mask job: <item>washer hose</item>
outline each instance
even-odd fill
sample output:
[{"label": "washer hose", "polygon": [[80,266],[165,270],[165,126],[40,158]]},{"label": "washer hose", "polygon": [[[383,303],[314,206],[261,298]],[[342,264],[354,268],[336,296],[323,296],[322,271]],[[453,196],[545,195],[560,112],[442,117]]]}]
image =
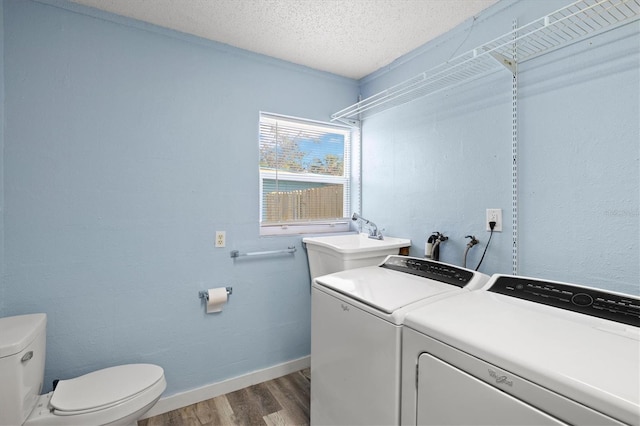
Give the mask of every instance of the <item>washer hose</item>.
[{"label": "washer hose", "polygon": [[427,247],[431,246],[430,254],[428,248],[425,254],[425,257],[432,260],[439,261],[439,245],[449,238],[439,232],[434,232],[428,239],[428,243]]},{"label": "washer hose", "polygon": [[463,267],[466,268],[467,255],[469,250],[475,245],[479,243],[475,236],[469,235],[468,235],[464,238],[472,238],[466,246],[466,248],[464,252],[463,263]]}]

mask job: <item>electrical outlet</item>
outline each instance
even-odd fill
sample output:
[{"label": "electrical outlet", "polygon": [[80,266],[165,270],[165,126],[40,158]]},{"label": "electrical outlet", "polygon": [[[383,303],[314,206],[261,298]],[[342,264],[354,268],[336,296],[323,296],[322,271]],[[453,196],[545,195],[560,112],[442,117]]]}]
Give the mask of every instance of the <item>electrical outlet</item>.
[{"label": "electrical outlet", "polygon": [[486,209],[486,230],[489,231],[491,230],[489,222],[495,222],[495,226],[493,230],[495,232],[502,232],[502,209]]},{"label": "electrical outlet", "polygon": [[224,231],[216,231],[215,236],[215,247],[220,248],[225,247],[226,243],[226,232]]}]

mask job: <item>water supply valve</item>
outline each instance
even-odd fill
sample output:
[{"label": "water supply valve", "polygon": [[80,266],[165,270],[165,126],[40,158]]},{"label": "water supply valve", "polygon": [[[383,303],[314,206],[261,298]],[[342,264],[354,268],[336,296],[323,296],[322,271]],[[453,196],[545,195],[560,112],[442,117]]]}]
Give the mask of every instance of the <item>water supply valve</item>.
[{"label": "water supply valve", "polygon": [[425,258],[435,260],[439,260],[439,248],[440,244],[449,239],[445,235],[441,233],[436,231],[429,236],[425,245]]}]

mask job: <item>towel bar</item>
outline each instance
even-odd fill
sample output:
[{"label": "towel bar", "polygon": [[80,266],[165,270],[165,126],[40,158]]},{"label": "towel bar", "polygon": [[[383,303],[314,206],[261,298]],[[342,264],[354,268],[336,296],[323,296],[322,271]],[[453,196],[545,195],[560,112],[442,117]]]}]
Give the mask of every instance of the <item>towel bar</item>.
[{"label": "towel bar", "polygon": [[253,252],[249,252],[243,253],[237,250],[233,250],[230,254],[231,258],[235,258],[243,256],[261,256],[265,255],[288,254],[293,254],[297,250],[295,246],[291,246],[286,249],[280,250],[265,251]]}]

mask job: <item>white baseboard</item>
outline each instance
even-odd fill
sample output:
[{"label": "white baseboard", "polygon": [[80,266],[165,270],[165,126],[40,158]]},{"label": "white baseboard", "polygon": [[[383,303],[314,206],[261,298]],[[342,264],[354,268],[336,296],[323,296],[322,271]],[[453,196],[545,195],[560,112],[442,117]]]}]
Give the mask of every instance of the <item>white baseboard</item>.
[{"label": "white baseboard", "polygon": [[310,367],[310,356],[300,358],[233,378],[162,398],[142,417],[142,419],[152,417],[161,414],[206,400],[250,386],[270,380]]}]

